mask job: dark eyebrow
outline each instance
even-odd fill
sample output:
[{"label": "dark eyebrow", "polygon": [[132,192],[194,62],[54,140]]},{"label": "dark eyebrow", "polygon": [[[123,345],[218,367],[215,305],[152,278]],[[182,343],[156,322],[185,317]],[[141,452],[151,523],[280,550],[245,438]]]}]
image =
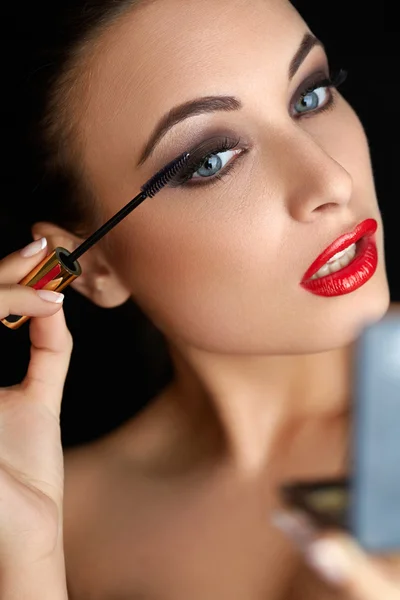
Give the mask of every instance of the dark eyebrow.
[{"label": "dark eyebrow", "polygon": [[323,43],[311,33],[307,32],[304,36],[300,45],[290,64],[289,69],[289,81],[291,81],[307,57],[313,48],[317,46],[324,47]]},{"label": "dark eyebrow", "polygon": [[[232,96],[209,96],[192,100],[184,103],[173,108],[165,115],[164,115],[156,126],[147,143],[142,153],[138,162],[138,166],[142,165],[150,156],[159,142],[171,128],[190,117],[220,111],[236,111],[241,109],[243,105],[240,100]],[[289,71],[289,81],[293,78],[308,55],[315,46],[324,46],[315,36],[308,32],[304,36],[298,49],[290,64]]]},{"label": "dark eyebrow", "polygon": [[230,96],[210,96],[200,98],[186,102],[171,109],[160,121],[157,125],[145,147],[138,162],[138,166],[144,163],[151,154],[155,147],[168,131],[172,127],[190,117],[213,112],[222,111],[236,111],[242,108],[242,104],[237,98]]}]

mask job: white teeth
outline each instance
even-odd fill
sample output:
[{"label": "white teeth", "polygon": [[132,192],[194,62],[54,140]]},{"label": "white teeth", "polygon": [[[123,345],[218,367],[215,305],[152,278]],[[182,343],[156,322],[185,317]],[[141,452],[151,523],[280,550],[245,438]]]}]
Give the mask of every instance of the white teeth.
[{"label": "white teeth", "polygon": [[344,250],[339,252],[332,257],[328,262],[328,264],[329,264],[337,260],[348,253],[350,251],[354,248],[355,250],[356,244],[353,244]]},{"label": "white teeth", "polygon": [[331,264],[330,266],[327,262],[314,276],[315,279],[317,274],[319,278],[330,274],[331,272]]},{"label": "white teeth", "polygon": [[320,278],[336,272],[345,267],[352,262],[355,257],[356,253],[356,244],[354,243],[345,250],[337,253],[314,275],[313,275],[311,279],[318,279]]},{"label": "white teeth", "polygon": [[333,261],[335,262],[329,264],[329,267],[330,273],[333,273],[338,271],[343,268],[340,262],[340,260],[336,261]]}]

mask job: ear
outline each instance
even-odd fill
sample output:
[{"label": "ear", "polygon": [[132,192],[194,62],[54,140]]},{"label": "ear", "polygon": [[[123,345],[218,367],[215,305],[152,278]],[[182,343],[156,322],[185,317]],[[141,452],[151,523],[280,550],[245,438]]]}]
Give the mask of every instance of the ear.
[{"label": "ear", "polygon": [[[82,270],[82,275],[75,280],[70,287],[72,287],[100,307],[109,308],[115,307],[121,305],[131,296],[131,292],[126,288],[109,263],[104,253],[99,245],[95,245],[79,259]],[[42,237],[46,237],[48,244],[49,251],[59,246],[71,251],[78,247],[83,240],[66,230],[54,224],[45,222],[39,222],[34,225],[32,229],[33,238],[36,240]]]}]

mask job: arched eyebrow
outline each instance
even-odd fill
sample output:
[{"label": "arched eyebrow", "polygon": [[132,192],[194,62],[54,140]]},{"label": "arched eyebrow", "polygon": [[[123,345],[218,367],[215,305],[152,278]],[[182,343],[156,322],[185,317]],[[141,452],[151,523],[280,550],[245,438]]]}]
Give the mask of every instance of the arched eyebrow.
[{"label": "arched eyebrow", "polygon": [[179,123],[191,117],[203,114],[221,111],[236,111],[242,109],[242,103],[236,98],[232,96],[208,96],[189,101],[177,106],[172,109],[159,121],[146,145],[138,163],[138,166],[143,164],[147,160],[154,150],[156,146],[170,129]]},{"label": "arched eyebrow", "polygon": [[291,61],[289,68],[289,72],[288,76],[290,81],[291,81],[313,48],[317,46],[321,47],[325,49],[323,44],[318,38],[311,34],[312,33],[307,32],[304,36],[298,49]]},{"label": "arched eyebrow", "polygon": [[[188,118],[202,114],[211,113],[221,111],[237,111],[241,109],[243,105],[239,99],[233,96],[207,96],[188,101],[171,109],[169,112],[162,117],[155,127],[142,153],[138,162],[138,166],[142,165],[151,155],[154,151],[157,145],[170,129]],[[288,77],[290,82],[293,78],[308,55],[315,46],[323,46],[322,42],[309,32],[306,32],[297,51],[289,64]]]}]

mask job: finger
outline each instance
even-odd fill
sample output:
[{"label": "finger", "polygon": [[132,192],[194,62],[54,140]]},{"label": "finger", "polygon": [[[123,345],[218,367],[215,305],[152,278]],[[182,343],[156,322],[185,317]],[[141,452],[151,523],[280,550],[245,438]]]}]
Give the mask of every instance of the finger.
[{"label": "finger", "polygon": [[5,318],[10,315],[20,315],[44,317],[50,316],[59,310],[63,301],[64,296],[62,294],[48,290],[35,290],[29,287],[23,286],[17,284],[5,285],[0,285],[0,320]]},{"label": "finger", "polygon": [[393,554],[374,557],[374,562],[384,575],[391,579],[400,585],[400,553],[393,553]]},{"label": "finger", "polygon": [[59,417],[61,400],[72,349],[72,338],[66,326],[64,315],[61,310],[51,317],[32,320],[30,325],[31,349],[31,358],[26,376],[21,386],[30,398],[36,398],[48,408],[57,419]]},{"label": "finger", "polygon": [[381,598],[387,600],[399,599],[400,587],[379,568],[370,557],[363,552],[352,539],[343,534],[320,535],[318,531],[303,513],[284,512],[274,515],[273,524],[286,534],[303,553],[308,564],[327,582],[342,590],[348,600],[376,600]]},{"label": "finger", "polygon": [[400,598],[400,586],[391,578],[385,575],[383,570],[378,567],[371,558],[367,556],[351,538],[340,534],[336,534],[331,536],[319,539],[311,544],[305,553],[308,563],[328,582],[342,589],[351,600],[376,600],[380,598],[387,600],[394,600]]},{"label": "finger", "polygon": [[33,242],[24,248],[7,256],[0,261],[0,284],[4,284],[17,283],[24,277],[46,256],[47,250],[47,242],[45,238],[42,238]]}]

